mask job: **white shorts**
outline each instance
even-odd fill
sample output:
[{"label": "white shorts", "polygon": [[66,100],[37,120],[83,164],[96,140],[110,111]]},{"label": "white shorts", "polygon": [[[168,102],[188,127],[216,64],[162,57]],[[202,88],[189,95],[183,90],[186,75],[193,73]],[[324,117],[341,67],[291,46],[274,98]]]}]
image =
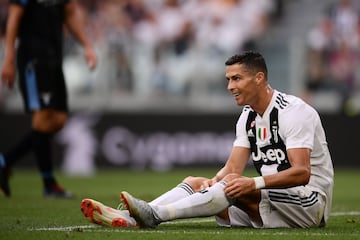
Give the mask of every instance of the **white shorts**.
[{"label": "white shorts", "polygon": [[222,226],[235,227],[271,228],[301,228],[318,227],[325,224],[323,219],[326,203],[325,197],[319,193],[315,192],[304,186],[295,187],[286,189],[265,189],[261,190],[261,200],[259,204],[259,211],[264,225],[261,225],[252,221],[246,213],[234,205],[229,207],[228,209],[230,221],[230,225],[218,217],[216,217],[217,223]]}]

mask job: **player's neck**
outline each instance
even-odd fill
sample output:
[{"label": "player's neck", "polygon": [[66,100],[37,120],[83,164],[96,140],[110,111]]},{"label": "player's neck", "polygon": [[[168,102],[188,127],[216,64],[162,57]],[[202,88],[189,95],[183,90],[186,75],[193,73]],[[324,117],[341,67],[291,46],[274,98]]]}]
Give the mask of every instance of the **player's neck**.
[{"label": "player's neck", "polygon": [[263,115],[270,103],[273,95],[274,91],[271,87],[270,85],[266,85],[264,91],[261,91],[261,92],[259,96],[258,103],[256,107],[253,106],[252,108],[261,116],[263,116]]}]

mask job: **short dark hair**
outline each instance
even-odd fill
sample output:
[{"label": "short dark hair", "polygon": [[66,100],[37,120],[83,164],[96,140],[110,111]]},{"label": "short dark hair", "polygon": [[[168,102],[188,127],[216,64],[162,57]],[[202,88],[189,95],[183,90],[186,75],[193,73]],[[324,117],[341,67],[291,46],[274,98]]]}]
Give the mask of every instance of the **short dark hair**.
[{"label": "short dark hair", "polygon": [[264,58],[260,53],[252,51],[246,51],[241,54],[237,54],[229,58],[225,63],[226,66],[228,66],[236,64],[242,64],[246,66],[250,71],[257,72],[262,72],[264,73],[266,78],[267,78],[267,68],[266,63]]}]

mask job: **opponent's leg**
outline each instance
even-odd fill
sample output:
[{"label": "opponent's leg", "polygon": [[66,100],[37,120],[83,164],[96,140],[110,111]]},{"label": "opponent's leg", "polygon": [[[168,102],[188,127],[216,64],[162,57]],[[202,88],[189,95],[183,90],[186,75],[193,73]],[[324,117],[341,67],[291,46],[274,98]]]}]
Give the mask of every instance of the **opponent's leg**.
[{"label": "opponent's leg", "polygon": [[34,133],[35,132],[31,131],[23,137],[17,144],[8,151],[3,153],[4,154],[0,154],[0,187],[4,194],[9,197],[11,194],[9,183],[9,178],[12,166],[16,163],[15,162],[28,153],[33,150],[33,143]]},{"label": "opponent's leg", "polygon": [[5,159],[3,155],[1,153],[0,156],[0,189],[2,190],[6,197],[10,197],[11,193],[11,192],[8,181],[9,175],[9,174],[7,171],[7,167]]},{"label": "opponent's leg", "polygon": [[33,147],[37,162],[40,173],[43,181],[44,187],[44,197],[51,198],[71,198],[75,196],[72,193],[65,190],[58,184],[54,176],[53,171],[52,144],[53,135],[63,127],[66,121],[67,117],[67,113],[63,112],[46,109],[42,110],[36,111],[33,112],[33,128],[34,130]]}]

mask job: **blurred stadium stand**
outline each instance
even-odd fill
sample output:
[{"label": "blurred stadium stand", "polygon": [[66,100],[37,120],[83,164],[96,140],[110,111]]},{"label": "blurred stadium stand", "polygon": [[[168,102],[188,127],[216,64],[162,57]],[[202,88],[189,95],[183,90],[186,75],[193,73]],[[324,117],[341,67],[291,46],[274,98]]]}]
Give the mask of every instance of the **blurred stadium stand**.
[{"label": "blurred stadium stand", "polygon": [[[343,0],[169,0],[80,0],[88,17],[88,32],[94,40],[101,61],[95,72],[91,73],[86,68],[81,51],[72,38],[65,37],[65,51],[64,68],[68,84],[70,109],[74,111],[66,129],[59,134],[55,144],[57,163],[63,163],[63,167],[75,170],[78,166],[66,166],[67,159],[74,157],[101,166],[123,166],[141,169],[148,167],[161,170],[176,166],[199,164],[204,165],[220,165],[225,160],[233,138],[235,121],[241,111],[226,90],[226,81],[224,77],[224,62],[230,56],[244,49],[254,49],[262,52],[268,63],[270,84],[275,88],[301,97],[315,107],[321,114],[335,166],[359,166],[355,136],[359,133],[360,91],[355,85],[352,97],[352,110],[344,112],[341,97],[337,91],[308,91],[307,84],[309,72],[309,56],[308,35],[330,6]],[[29,128],[27,118],[22,115],[22,101],[17,90],[11,91],[0,87],[0,133],[7,138],[1,138],[0,151],[7,148]],[[231,27],[239,28],[249,24],[239,20],[235,20],[223,13],[239,15],[243,10],[240,3],[248,3],[246,7],[261,6],[265,14],[258,30],[246,37],[237,34],[238,42],[232,42]],[[180,35],[169,40],[159,40],[157,33],[151,26],[151,21],[164,18],[161,13],[167,12],[170,20],[159,22],[179,24],[179,13],[170,8],[164,11],[165,2],[177,10],[181,8],[186,19]],[[3,53],[4,29],[7,0],[0,0],[0,57]],[[168,36],[175,27],[164,24]],[[205,17],[202,7],[211,2],[216,5],[207,7]],[[360,8],[360,1],[353,1],[356,8]],[[123,13],[131,14],[131,23]],[[15,131],[7,126],[12,124],[17,126]],[[70,149],[82,151],[71,154]],[[222,8],[216,7],[219,3],[224,4]],[[194,26],[200,22],[206,25]],[[23,160],[24,165],[30,164]]]},{"label": "blurred stadium stand", "polygon": [[[80,1],[88,17],[88,32],[93,38],[100,57],[99,69],[92,73],[87,70],[80,51],[72,39],[65,37],[65,53],[64,68],[67,78],[70,106],[73,111],[86,110],[120,112],[136,112],[149,110],[163,112],[175,111],[216,112],[221,113],[232,112],[237,109],[226,91],[226,83],[224,79],[224,61],[231,55],[243,49],[254,49],[262,52],[266,58],[269,66],[269,76],[271,85],[276,88],[303,97],[305,89],[307,73],[307,35],[330,5],[338,0],[319,0],[315,3],[310,0],[261,0],[251,1],[247,0],[235,1],[223,0],[203,1],[159,0],[143,1],[145,10],[155,18],[162,19],[167,16],[160,16],[168,5],[177,10],[170,10],[167,19],[175,24],[180,21],[190,22],[190,31],[181,38],[171,38],[167,41],[155,39],[144,41],[145,36],[149,38],[157,31],[149,27],[139,25],[137,20],[129,24],[123,19],[128,15],[119,13],[141,1],[84,1]],[[263,26],[249,37],[237,37],[240,45],[227,48],[200,40],[215,35],[212,31],[227,32],[247,24],[239,21],[236,25],[222,29],[211,28],[210,33],[201,36],[199,28],[205,28],[206,22],[198,27],[193,25],[201,18],[209,18],[210,14],[199,13],[199,7],[206,2],[222,2],[238,10],[233,13],[225,7],[223,12],[214,12],[211,16],[224,25],[231,25],[222,14],[233,14],[240,13],[246,4],[248,9],[252,9],[250,2],[255,2],[264,9],[256,14],[265,14]],[[330,91],[312,94],[309,102],[322,112],[334,113],[340,110],[339,96]],[[22,104],[18,92],[2,89],[1,102],[2,110],[6,112],[15,111],[22,111]],[[2,27],[5,17],[6,1],[1,1]],[[0,55],[3,50],[3,35],[0,35]],[[178,20],[170,17],[178,14],[183,18],[185,13],[186,18]],[[149,31],[148,35],[138,36],[140,30]],[[223,36],[224,42],[231,46],[231,41]],[[132,6],[131,17],[136,16],[134,6]],[[153,6],[161,6],[159,11]],[[220,42],[222,38],[212,40]],[[126,7],[126,2],[131,3]],[[207,48],[202,47],[207,44]]]}]

